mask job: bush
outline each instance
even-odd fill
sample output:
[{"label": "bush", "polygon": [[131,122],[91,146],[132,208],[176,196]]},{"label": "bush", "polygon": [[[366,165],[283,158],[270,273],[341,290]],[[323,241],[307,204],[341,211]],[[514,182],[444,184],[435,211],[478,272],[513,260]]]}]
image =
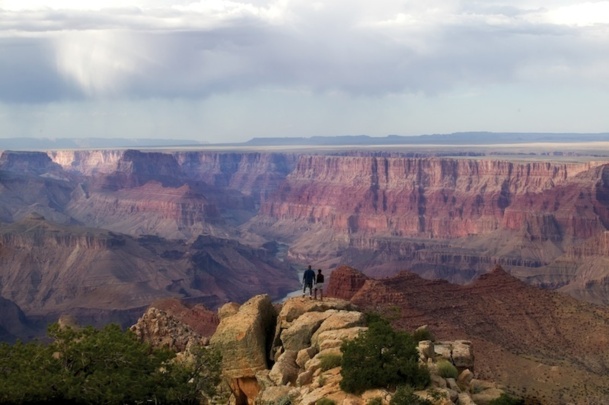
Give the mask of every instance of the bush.
[{"label": "bush", "polygon": [[156,403],[198,403],[202,398],[202,392],[212,396],[220,375],[220,355],[212,350],[200,353],[191,366],[172,362],[175,354],[165,350],[154,350],[150,346],[137,341],[131,331],[123,332],[117,325],[110,325],[101,330],[90,328],[77,330],[69,328],[61,329],[56,325],[49,327],[49,336],[55,340],[47,346],[37,342],[22,344],[0,346],[0,403],[87,403],[130,404],[149,401]]},{"label": "bush", "polygon": [[336,405],[336,402],[333,400],[325,398],[321,399],[316,402],[316,405]]},{"label": "bush", "polygon": [[343,352],[340,387],[344,391],[357,394],[372,388],[394,388],[400,385],[411,385],[417,387],[425,387],[430,381],[429,371],[424,367],[420,367],[418,363],[418,354],[416,344],[411,335],[393,330],[387,321],[372,315],[369,319],[369,329],[353,340],[344,342],[341,347],[342,354]]},{"label": "bush", "polygon": [[507,394],[503,393],[500,397],[489,402],[489,405],[524,405],[524,400],[515,398]]},{"label": "bush", "polygon": [[414,389],[410,386],[400,386],[397,390],[391,400],[389,405],[433,405],[429,400],[423,399],[418,396],[414,393]]},{"label": "bush", "polygon": [[444,378],[452,378],[456,379],[458,376],[458,371],[456,367],[450,362],[447,360],[440,360],[437,364],[438,375]]},{"label": "bush", "polygon": [[341,366],[342,362],[342,355],[338,354],[326,354],[320,356],[320,366],[323,372],[331,369],[337,367]]},{"label": "bush", "polygon": [[366,404],[367,405],[382,405],[383,403],[383,401],[381,397],[376,397],[369,399]]}]

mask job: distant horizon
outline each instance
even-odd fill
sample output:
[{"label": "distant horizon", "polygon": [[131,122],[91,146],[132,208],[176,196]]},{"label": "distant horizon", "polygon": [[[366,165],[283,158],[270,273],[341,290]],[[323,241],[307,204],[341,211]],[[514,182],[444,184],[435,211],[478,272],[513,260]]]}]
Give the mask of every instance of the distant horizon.
[{"label": "distant horizon", "polygon": [[507,144],[532,144],[536,143],[545,144],[557,143],[574,144],[579,143],[584,144],[598,142],[609,142],[609,132],[588,133],[550,132],[503,132],[474,131],[437,134],[402,135],[394,134],[379,136],[362,134],[356,135],[318,135],[298,137],[283,136],[269,137],[255,137],[243,142],[219,142],[215,143],[203,142],[192,139],[148,138],[124,138],[120,137],[106,138],[52,138],[48,137],[0,138],[0,149],[20,151],[55,149],[86,149],[97,148],[104,149],[111,148],[126,149],[174,147],[178,148],[199,147],[229,147],[299,146],[334,146],[339,147],[358,146],[382,146],[389,147],[394,146],[439,145],[472,146]]}]

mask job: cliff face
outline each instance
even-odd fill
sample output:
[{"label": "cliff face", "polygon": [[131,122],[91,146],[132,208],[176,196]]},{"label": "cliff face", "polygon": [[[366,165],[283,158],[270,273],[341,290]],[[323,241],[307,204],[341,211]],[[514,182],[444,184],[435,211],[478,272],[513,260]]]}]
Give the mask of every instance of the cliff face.
[{"label": "cliff face", "polygon": [[[319,223],[346,234],[371,234],[398,237],[416,237],[434,239],[456,238],[489,233],[498,229],[520,230],[525,225],[542,237],[557,237],[553,218],[543,216],[560,210],[559,206],[547,206],[549,197],[540,201],[535,197],[550,191],[559,195],[554,190],[573,183],[587,183],[587,189],[593,191],[599,174],[592,164],[563,164],[530,162],[522,163],[488,160],[421,158],[400,158],[337,156],[303,156],[278,192],[276,198],[263,204],[260,214],[277,220],[302,220],[312,223]],[[577,236],[590,234],[592,223],[582,231],[574,224],[567,230]],[[556,221],[565,228],[573,216],[561,211]],[[574,178],[593,169],[579,182]]]},{"label": "cliff face", "polygon": [[[356,155],[194,151],[147,152],[127,150],[123,151],[57,151],[45,153],[3,153],[0,162],[0,221],[9,224],[27,219],[32,213],[40,213],[49,223],[102,230],[92,238],[77,230],[76,235],[44,233],[40,241],[30,234],[3,232],[1,242],[6,249],[18,245],[32,257],[6,256],[29,264],[14,269],[15,274],[30,274],[52,248],[62,252],[55,265],[91,275],[88,265],[107,275],[110,266],[126,264],[150,274],[167,266],[176,266],[143,253],[140,240],[159,238],[180,256],[186,251],[173,246],[213,245],[216,253],[228,249],[224,256],[212,253],[191,252],[192,262],[179,265],[175,279],[187,279],[199,286],[206,285],[208,272],[216,271],[211,289],[221,296],[238,287],[245,292],[269,283],[260,274],[241,282],[239,273],[244,266],[286,268],[273,262],[275,253],[297,263],[310,262],[329,271],[342,262],[363,269],[368,276],[389,276],[407,268],[427,278],[441,278],[464,284],[499,263],[512,274],[533,285],[562,290],[580,298],[607,303],[609,243],[605,235],[609,222],[609,170],[604,163],[574,163],[535,161],[531,158],[511,161],[487,158],[454,158],[390,156],[368,153]],[[48,309],[64,300],[63,288],[38,289],[50,293],[48,298],[38,291],[34,300],[16,286],[1,285],[16,303]],[[115,259],[116,240],[128,245],[118,247],[139,258]],[[114,258],[106,261],[92,254],[97,251]],[[82,250],[83,258],[75,259],[74,248]],[[170,283],[161,288],[180,291]],[[55,282],[43,277],[40,285]],[[210,235],[210,244],[200,235]],[[142,296],[157,299],[156,293]],[[37,243],[45,249],[27,246]]]},{"label": "cliff face", "polygon": [[[609,225],[609,197],[608,166],[601,162],[572,163],[494,160],[486,158],[471,159],[301,155],[296,167],[273,197],[263,202],[259,215],[250,222],[250,229],[263,229],[265,233],[289,241],[291,257],[304,261],[316,261],[329,268],[348,258],[351,265],[362,267],[368,275],[383,276],[394,274],[401,269],[410,269],[426,277],[446,279],[464,284],[496,263],[504,266],[523,279],[540,286],[554,288],[570,285],[584,270],[579,261],[584,254],[588,259],[604,255],[606,249],[602,236]],[[606,272],[597,271],[593,277],[603,286]],[[598,301],[601,293],[587,296]],[[584,288],[580,285],[568,291]]]}]

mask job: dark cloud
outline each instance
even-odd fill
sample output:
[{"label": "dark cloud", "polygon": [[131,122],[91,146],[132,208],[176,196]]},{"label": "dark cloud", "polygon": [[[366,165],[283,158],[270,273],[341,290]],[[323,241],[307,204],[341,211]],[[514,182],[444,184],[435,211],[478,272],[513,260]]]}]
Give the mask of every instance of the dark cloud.
[{"label": "dark cloud", "polygon": [[604,27],[578,27],[537,22],[526,17],[539,11],[495,3],[474,2],[443,23],[425,15],[414,21],[392,17],[387,21],[366,21],[356,10],[349,10],[341,3],[322,12],[298,3],[285,19],[275,23],[252,13],[229,13],[221,18],[201,14],[193,17],[178,10],[163,9],[143,11],[134,7],[99,12],[51,10],[9,15],[8,27],[26,32],[46,32],[26,38],[3,37],[0,41],[3,62],[0,66],[0,98],[5,101],[26,102],[70,99],[76,97],[126,97],[133,98],[170,97],[203,98],[214,94],[265,87],[304,89],[313,92],[339,92],[356,96],[378,96],[403,93],[439,94],[464,85],[475,86],[533,80],[607,85],[602,67],[609,65],[609,55],[603,51],[609,44],[593,32]]},{"label": "dark cloud", "polygon": [[47,40],[18,38],[7,39],[0,38],[0,101],[27,103],[47,102],[59,99],[78,98],[80,92],[58,75],[55,66],[52,48]]}]

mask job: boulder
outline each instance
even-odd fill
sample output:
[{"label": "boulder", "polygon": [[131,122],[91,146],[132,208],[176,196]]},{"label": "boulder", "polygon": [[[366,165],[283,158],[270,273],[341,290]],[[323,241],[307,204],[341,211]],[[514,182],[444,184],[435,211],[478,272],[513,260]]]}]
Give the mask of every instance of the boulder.
[{"label": "boulder", "polygon": [[457,403],[457,405],[477,405],[468,393],[461,392],[463,393],[459,393]]},{"label": "boulder", "polygon": [[309,312],[324,312],[331,309],[342,310],[352,310],[356,307],[348,301],[337,299],[330,299],[322,301],[297,298],[289,299],[284,303],[278,317],[278,324],[283,328],[288,327],[291,323],[302,315]]},{"label": "boulder", "polygon": [[285,403],[289,403],[290,393],[291,387],[283,386],[274,386],[266,389],[259,394],[255,400],[255,405],[275,405]]},{"label": "boulder", "polygon": [[469,387],[474,377],[474,374],[468,369],[464,369],[459,375],[457,379],[457,383],[461,388],[465,390]]},{"label": "boulder", "polygon": [[474,358],[473,347],[471,342],[466,340],[457,340],[453,342],[452,349],[452,360],[454,365],[460,370],[466,369],[474,370]]},{"label": "boulder", "polygon": [[352,340],[358,336],[362,332],[368,329],[367,327],[360,326],[346,329],[336,330],[331,330],[320,333],[317,337],[317,347],[321,350],[321,346],[325,346],[325,342],[329,340],[335,341],[337,340],[341,341],[348,340]]},{"label": "boulder", "polygon": [[296,363],[297,352],[292,350],[288,350],[280,356],[278,360],[273,366],[268,376],[275,385],[284,385],[288,384],[294,385],[298,376],[299,367]]},{"label": "boulder", "polygon": [[234,302],[230,302],[225,304],[218,309],[218,317],[221,319],[226,318],[235,314],[238,312],[240,305]]},{"label": "boulder", "polygon": [[434,358],[435,354],[434,349],[434,344],[432,341],[428,340],[423,340],[418,343],[418,345],[417,349],[419,353],[419,357],[422,362],[426,363],[428,359],[433,358]]},{"label": "boulder", "polygon": [[326,331],[347,329],[352,327],[365,325],[365,318],[364,314],[358,311],[341,311],[331,310],[326,312],[331,314],[327,319],[326,318],[311,338],[311,342],[313,345],[317,345],[318,336],[322,333]]},{"label": "boulder", "polygon": [[303,349],[298,352],[296,360],[296,364],[301,368],[304,368],[306,362],[312,358],[317,354],[318,350],[314,347],[308,347],[310,348]]},{"label": "boulder", "polygon": [[286,329],[281,332],[281,340],[284,350],[293,350],[297,351],[309,347],[311,344],[311,338],[315,331],[319,328],[323,321],[327,319],[331,314],[331,312],[308,312],[298,318]]},{"label": "boulder", "polygon": [[268,368],[267,357],[267,350],[275,326],[276,312],[268,295],[257,295],[242,305],[236,313],[222,318],[218,327],[211,339],[211,344],[222,352],[222,374],[226,378],[237,399],[237,404],[252,402],[257,395],[259,388],[255,376],[257,372]]}]

